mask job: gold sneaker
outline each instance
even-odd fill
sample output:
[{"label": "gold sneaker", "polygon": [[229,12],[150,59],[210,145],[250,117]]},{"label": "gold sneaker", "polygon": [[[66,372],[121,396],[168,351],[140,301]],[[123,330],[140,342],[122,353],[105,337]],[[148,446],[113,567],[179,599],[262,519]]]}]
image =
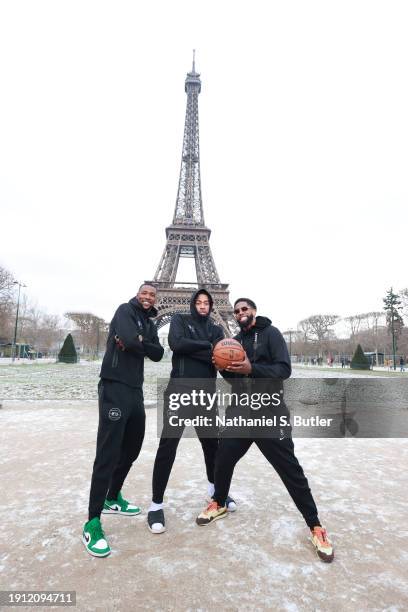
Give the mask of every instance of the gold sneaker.
[{"label": "gold sneaker", "polygon": [[329,563],[333,561],[334,557],[334,552],[333,547],[328,537],[325,529],[320,526],[316,526],[311,531],[312,535],[311,540],[315,548],[320,559],[325,562]]},{"label": "gold sneaker", "polygon": [[206,525],[227,515],[227,510],[226,506],[220,506],[217,502],[213,500],[209,504],[205,510],[200,513],[196,520],[197,525],[202,526]]}]

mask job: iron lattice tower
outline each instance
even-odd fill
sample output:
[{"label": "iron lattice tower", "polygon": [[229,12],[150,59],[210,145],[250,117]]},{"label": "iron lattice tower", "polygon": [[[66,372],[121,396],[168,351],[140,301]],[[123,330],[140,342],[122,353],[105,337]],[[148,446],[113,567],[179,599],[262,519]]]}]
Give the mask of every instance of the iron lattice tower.
[{"label": "iron lattice tower", "polygon": [[[211,292],[214,299],[214,310],[212,316],[216,322],[223,327],[228,336],[236,329],[232,308],[229,298],[228,284],[221,284],[208,241],[212,231],[205,226],[202,200],[200,170],[198,99],[201,88],[200,76],[195,69],[195,58],[193,54],[192,71],[188,73],[185,82],[185,89],[187,100],[181,166],[175,210],[172,224],[166,228],[166,244],[153,281],[145,281],[157,287],[158,292],[157,299],[158,315],[156,321],[159,328],[170,322],[171,316],[176,313],[188,311],[192,291],[196,288],[204,288]],[[196,282],[175,283],[180,257],[195,258]]]}]

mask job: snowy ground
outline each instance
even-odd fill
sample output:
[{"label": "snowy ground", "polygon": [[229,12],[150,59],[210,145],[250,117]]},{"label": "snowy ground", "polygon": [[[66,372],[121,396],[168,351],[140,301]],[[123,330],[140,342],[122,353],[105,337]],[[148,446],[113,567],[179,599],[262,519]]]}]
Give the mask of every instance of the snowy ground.
[{"label": "snowy ground", "polygon": [[[13,365],[15,375],[0,367],[0,449],[0,474],[2,497],[0,508],[0,589],[76,590],[78,610],[259,610],[399,611],[408,610],[408,541],[406,493],[408,486],[408,440],[398,439],[296,439],[295,445],[324,521],[336,545],[336,562],[327,566],[318,560],[308,540],[308,531],[278,478],[254,446],[236,468],[232,491],[239,504],[238,512],[206,528],[198,528],[193,521],[204,505],[206,484],[203,457],[197,439],[182,440],[167,492],[167,533],[155,537],[146,528],[146,515],[131,518],[106,516],[102,522],[114,553],[105,560],[88,556],[79,538],[86,515],[90,475],[94,457],[97,413],[94,391],[99,365],[79,366],[30,366],[30,373]],[[142,452],[125,485],[124,495],[146,508],[150,500],[152,466],[158,442],[156,435],[156,410],[152,405],[147,411],[147,435]],[[155,366],[147,371],[146,379],[154,393]],[[170,364],[159,364],[159,376],[164,376]],[[73,388],[80,399],[72,399]]]},{"label": "snowy ground", "polygon": [[[0,402],[5,399],[28,400],[66,400],[81,399],[85,400],[97,398],[97,385],[101,362],[92,362],[82,361],[78,364],[66,364],[42,361],[12,364],[0,359]],[[148,403],[156,400],[156,377],[165,378],[169,375],[172,363],[168,360],[156,363],[146,360],[145,365],[145,383],[144,396]],[[305,378],[356,378],[373,377],[373,373],[359,374],[350,370],[333,370],[328,368],[306,367],[294,367],[292,377]],[[389,377],[399,377],[397,373],[387,373]],[[408,380],[408,376],[400,375]]]},{"label": "snowy ground", "polygon": [[[16,365],[9,364],[0,366],[0,401],[6,399],[14,399],[31,401],[42,400],[85,400],[97,398],[97,386],[101,366],[101,362],[90,362],[82,361],[78,364],[46,363],[39,362]],[[147,404],[151,403],[156,400],[156,382],[157,376],[164,378],[170,374],[171,361],[163,361],[156,364],[146,359],[144,396]]]}]

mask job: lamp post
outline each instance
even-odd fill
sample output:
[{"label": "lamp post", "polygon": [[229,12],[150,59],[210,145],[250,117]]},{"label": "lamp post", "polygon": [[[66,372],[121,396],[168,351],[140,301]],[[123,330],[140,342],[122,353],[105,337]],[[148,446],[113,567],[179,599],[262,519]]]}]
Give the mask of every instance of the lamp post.
[{"label": "lamp post", "polygon": [[21,287],[26,287],[26,285],[18,281],[14,281],[13,284],[17,284],[18,286],[18,296],[16,314],[14,333],[14,336],[12,348],[12,359],[13,363],[15,361],[16,343],[17,336],[18,320],[19,311],[20,295]]}]

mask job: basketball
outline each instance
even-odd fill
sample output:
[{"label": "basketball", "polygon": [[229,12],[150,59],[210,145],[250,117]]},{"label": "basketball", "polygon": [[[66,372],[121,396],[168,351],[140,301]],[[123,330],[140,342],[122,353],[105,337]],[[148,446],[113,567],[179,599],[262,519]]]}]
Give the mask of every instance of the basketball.
[{"label": "basketball", "polygon": [[226,338],[218,342],[214,348],[213,353],[214,361],[217,367],[221,369],[224,369],[233,363],[243,361],[245,357],[245,351],[238,341],[230,338]]}]

